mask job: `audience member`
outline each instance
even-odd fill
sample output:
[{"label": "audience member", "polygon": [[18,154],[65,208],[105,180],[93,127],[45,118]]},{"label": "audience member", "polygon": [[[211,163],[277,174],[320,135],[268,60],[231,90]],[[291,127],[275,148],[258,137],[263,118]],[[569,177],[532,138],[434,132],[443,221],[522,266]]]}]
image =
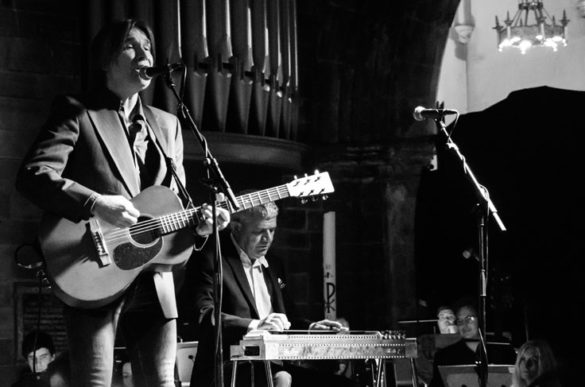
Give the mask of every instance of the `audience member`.
[{"label": "audience member", "polygon": [[[450,365],[476,365],[481,358],[481,354],[480,337],[478,315],[476,309],[471,302],[466,301],[462,303],[456,309],[456,320],[458,330],[461,340],[436,352],[433,364],[433,377],[430,384],[431,387],[444,387],[439,370],[439,366]],[[515,351],[511,345],[492,345],[486,344],[487,349],[488,361],[491,364],[513,364],[516,357]]]},{"label": "audience member", "polygon": [[433,367],[434,357],[437,350],[452,344],[460,339],[455,321],[456,317],[452,307],[447,305],[442,305],[437,308],[437,325],[439,332],[438,334],[426,334],[418,337],[418,356],[416,360],[417,372],[419,379],[425,384],[429,384],[433,375]]},{"label": "audience member", "polygon": [[455,314],[453,310],[450,306],[442,305],[437,310],[437,319],[438,317],[437,323],[439,330],[440,334],[453,334],[457,333],[457,327],[455,323],[456,318]]},{"label": "audience member", "polygon": [[11,386],[16,387],[50,386],[49,381],[49,374],[47,371],[49,365],[55,358],[55,350],[53,341],[50,335],[42,331],[32,331],[25,336],[23,340],[21,350],[27,366],[22,372],[18,381]]},{"label": "audience member", "polygon": [[114,374],[112,382],[112,387],[134,387],[133,375],[131,363],[129,356],[125,349],[115,354],[115,361]]},{"label": "audience member", "polygon": [[[351,379],[353,379],[353,368],[354,368],[352,360],[339,360],[338,362],[337,369],[333,372],[337,375],[341,375]],[[345,317],[340,317],[335,320],[341,324],[343,328],[347,329],[349,332],[350,328],[349,322]]]},{"label": "audience member", "polygon": [[512,387],[560,387],[561,385],[559,378],[557,362],[552,350],[546,341],[542,340],[532,340],[526,342],[519,348],[514,368]]}]

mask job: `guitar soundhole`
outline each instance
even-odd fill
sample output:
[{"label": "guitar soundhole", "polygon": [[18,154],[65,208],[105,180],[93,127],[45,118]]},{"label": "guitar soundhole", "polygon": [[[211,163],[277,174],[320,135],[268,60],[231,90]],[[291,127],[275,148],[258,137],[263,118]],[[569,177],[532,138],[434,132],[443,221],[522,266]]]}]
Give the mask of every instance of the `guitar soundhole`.
[{"label": "guitar soundhole", "polygon": [[140,217],[138,222],[129,229],[130,235],[134,243],[123,243],[115,247],[114,252],[114,261],[119,268],[123,270],[131,270],[142,266],[154,258],[160,252],[162,245],[162,238],[159,231],[159,224],[147,217]]},{"label": "guitar soundhole", "polygon": [[133,241],[139,244],[146,245],[150,245],[155,241],[160,238],[160,234],[158,225],[152,221],[147,217],[141,216],[136,224],[130,227],[130,235]]}]

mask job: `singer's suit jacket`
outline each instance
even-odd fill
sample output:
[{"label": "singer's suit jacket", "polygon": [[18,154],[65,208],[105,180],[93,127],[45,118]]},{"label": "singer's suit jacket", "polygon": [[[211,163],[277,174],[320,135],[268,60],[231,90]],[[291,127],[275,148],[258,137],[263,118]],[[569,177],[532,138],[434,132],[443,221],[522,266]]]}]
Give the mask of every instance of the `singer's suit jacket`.
[{"label": "singer's suit jacket", "polygon": [[[75,222],[91,216],[91,208],[99,194],[120,195],[130,199],[140,192],[139,174],[126,132],[118,114],[121,100],[106,88],[87,95],[78,97],[57,97],[53,104],[51,116],[42,129],[24,160],[18,175],[16,184],[19,191],[42,209]],[[145,118],[165,153],[174,160],[178,175],[184,183],[185,177],[183,166],[183,143],[180,125],[176,116],[143,104]],[[157,291],[164,310],[177,312],[174,297],[160,296],[164,292],[173,292],[172,276],[165,276],[163,282],[157,284]],[[160,166],[156,173],[155,184],[176,188],[171,175],[167,170],[164,159],[160,157]]]}]

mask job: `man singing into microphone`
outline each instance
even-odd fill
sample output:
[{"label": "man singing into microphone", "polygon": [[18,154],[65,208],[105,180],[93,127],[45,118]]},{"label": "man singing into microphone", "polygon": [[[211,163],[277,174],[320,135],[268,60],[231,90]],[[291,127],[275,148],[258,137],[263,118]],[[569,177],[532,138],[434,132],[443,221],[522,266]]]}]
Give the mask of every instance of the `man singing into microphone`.
[{"label": "man singing into microphone", "polygon": [[[123,229],[136,223],[140,214],[130,200],[146,188],[155,185],[167,186],[174,190],[185,182],[181,128],[176,116],[144,104],[138,94],[149,86],[151,79],[142,69],[154,66],[154,40],[150,28],[140,21],[126,20],[112,23],[103,28],[93,40],[91,50],[97,88],[85,96],[56,98],[52,113],[24,160],[17,179],[17,189],[45,211],[74,222],[93,218]],[[65,305],[64,309],[71,363],[72,387],[111,386],[116,333],[119,326],[131,359],[135,386],[173,387],[176,346],[176,324],[177,312],[171,266],[166,265],[140,274],[119,298],[102,307],[86,309]],[[203,220],[194,230],[201,240],[212,231],[213,217],[209,206],[203,205]],[[229,221],[229,212],[219,209],[218,214],[218,228],[224,228]],[[173,160],[176,171],[175,177],[165,162],[166,155]],[[107,287],[108,283],[88,285],[80,282],[79,286]]]}]

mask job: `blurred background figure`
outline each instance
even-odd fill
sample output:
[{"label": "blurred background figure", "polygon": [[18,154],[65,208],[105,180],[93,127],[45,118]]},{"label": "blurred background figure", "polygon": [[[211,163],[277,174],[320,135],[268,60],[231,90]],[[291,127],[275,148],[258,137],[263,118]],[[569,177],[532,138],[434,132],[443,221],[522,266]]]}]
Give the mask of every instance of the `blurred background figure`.
[{"label": "blurred background figure", "polygon": [[[439,366],[454,365],[476,365],[481,358],[481,352],[478,314],[474,303],[467,299],[463,299],[457,304],[456,311],[456,322],[460,338],[457,342],[437,351],[434,358],[433,367],[433,376],[430,385],[432,387],[443,387],[444,385],[439,370]],[[493,343],[487,342],[486,346],[489,364],[513,364],[516,358],[516,354],[512,346],[508,343]]]},{"label": "blurred background figure", "polygon": [[561,383],[559,377],[557,361],[551,348],[547,342],[543,340],[530,340],[525,343],[519,348],[513,374],[513,382],[512,387],[560,387]]},{"label": "blurred background figure", "polygon": [[133,375],[131,363],[129,356],[125,349],[123,349],[115,353],[115,361],[114,372],[112,382],[112,387],[134,387]]},{"label": "blurred background figure", "polygon": [[[334,374],[343,376],[349,379],[354,379],[353,371],[354,367],[352,361],[347,359],[345,360],[341,360],[337,361],[337,368],[334,372]],[[335,320],[340,323],[345,330],[349,331],[350,327],[349,323],[347,319],[343,317],[340,317]]]},{"label": "blurred background figure", "polygon": [[51,362],[55,360],[55,350],[52,338],[49,334],[41,331],[32,331],[24,337],[21,348],[23,356],[26,362],[27,366],[21,373],[19,379],[11,387],[23,387],[50,386],[49,381],[49,374],[48,369]]},{"label": "blurred background figure", "polygon": [[123,386],[126,387],[131,387],[133,386],[132,375],[132,369],[130,361],[126,362],[122,365],[122,374]]},{"label": "blurred background figure", "polygon": [[455,313],[451,307],[446,305],[442,305],[437,310],[437,319],[438,317],[437,323],[439,330],[440,334],[453,334],[457,333],[457,327],[455,323],[456,319]]},{"label": "blurred background figure", "polygon": [[417,371],[420,381],[425,384],[429,384],[433,375],[433,366],[435,353],[440,349],[450,345],[460,340],[456,323],[456,318],[454,310],[451,306],[445,304],[437,307],[437,322],[438,334],[426,334],[418,337],[418,356],[416,360]]}]

